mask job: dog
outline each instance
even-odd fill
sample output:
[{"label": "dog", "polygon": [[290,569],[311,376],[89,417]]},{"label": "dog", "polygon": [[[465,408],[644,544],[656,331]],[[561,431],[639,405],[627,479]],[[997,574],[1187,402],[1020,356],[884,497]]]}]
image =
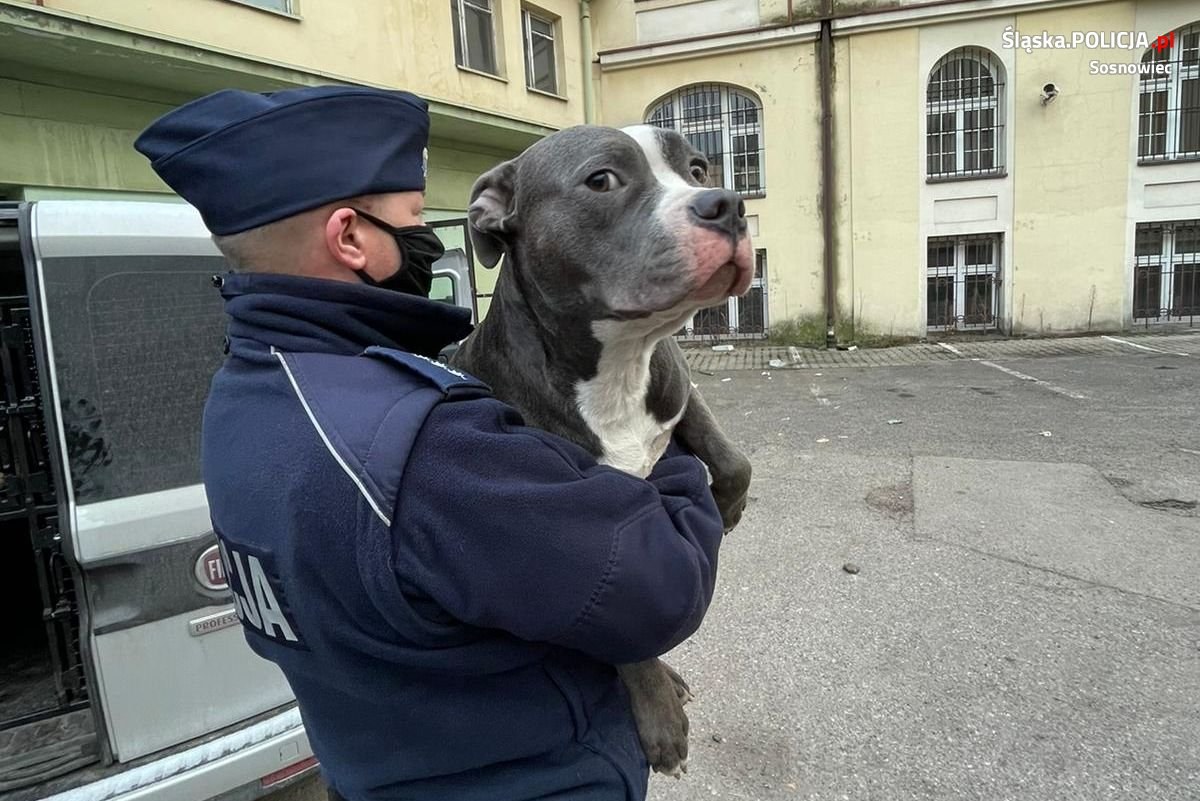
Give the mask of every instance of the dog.
[{"label": "dog", "polygon": [[[593,453],[600,462],[645,478],[675,435],[706,464],[726,532],[738,524],[745,507],[751,476],[751,462],[728,440],[693,384],[683,354],[672,336],[696,311],[746,293],[753,277],[753,255],[742,201],[733,191],[707,187],[708,160],[676,132],[641,125],[622,129],[580,125],[553,134],[478,178],[471,191],[468,219],[474,253],[487,268],[505,260],[487,316],[454,354],[451,362],[489,384],[497,397],[517,409],[529,424],[571,440]],[[687,719],[682,707],[691,697],[687,683],[661,660],[616,666],[628,690],[641,744],[654,771],[678,776],[687,769]]]}]

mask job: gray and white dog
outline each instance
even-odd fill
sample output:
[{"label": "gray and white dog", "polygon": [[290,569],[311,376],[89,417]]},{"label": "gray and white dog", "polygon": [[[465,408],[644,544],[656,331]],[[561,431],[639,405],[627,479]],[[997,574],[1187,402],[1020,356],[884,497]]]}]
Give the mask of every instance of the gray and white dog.
[{"label": "gray and white dog", "polygon": [[[480,177],[472,188],[468,222],[476,256],[490,268],[506,257],[487,316],[454,355],[453,362],[491,385],[496,396],[521,412],[526,422],[578,443],[604,463],[645,478],[675,433],[709,467],[713,492],[728,532],[738,523],[745,505],[752,471],[749,461],[725,436],[692,383],[682,352],[671,336],[698,310],[746,293],[754,271],[742,200],[731,191],[706,187],[708,161],[678,133],[645,126],[620,129],[582,125],[553,134]],[[628,689],[641,743],[653,770],[678,776],[687,766],[687,720],[682,705],[691,697],[686,683],[660,659],[617,667]]]}]

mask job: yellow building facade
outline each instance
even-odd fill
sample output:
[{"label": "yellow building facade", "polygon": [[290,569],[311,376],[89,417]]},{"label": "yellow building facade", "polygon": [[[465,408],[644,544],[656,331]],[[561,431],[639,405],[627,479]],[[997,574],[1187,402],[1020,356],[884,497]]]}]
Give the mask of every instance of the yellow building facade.
[{"label": "yellow building facade", "polygon": [[[795,318],[830,323],[834,338],[852,332],[910,337],[941,337],[952,331],[1052,334],[1195,322],[1200,309],[1200,6],[1179,0],[1127,2],[955,2],[931,4],[770,2],[751,0],[620,0],[594,3],[599,51],[598,76],[601,120],[614,126],[650,119],[667,97],[680,112],[666,122],[699,143],[723,129],[724,160],[732,169],[749,162],[761,169],[761,188],[746,201],[765,264],[761,318],[732,303],[696,318],[694,332],[717,336],[752,334]],[[734,94],[752,99],[760,115],[748,145],[744,111],[709,99]]]},{"label": "yellow building facade", "polygon": [[[1191,0],[955,0],[934,4],[873,0],[176,0],[0,0],[0,199],[51,197],[164,197],[165,189],[131,145],[143,125],[174,105],[225,86],[259,90],[331,82],[406,88],[429,99],[433,119],[429,187],[430,219],[462,219],[473,178],[552,131],[591,120],[614,126],[645,122],[677,129],[708,154],[715,179],[745,196],[759,267],[750,295],[695,316],[688,333],[701,338],[761,337],[795,321],[815,324],[832,339],[868,335],[940,337],[953,330],[1054,334],[1193,322],[1200,308],[1200,11]],[[479,270],[478,290],[486,296],[495,273]],[[444,228],[448,246],[460,245],[464,231]]]}]

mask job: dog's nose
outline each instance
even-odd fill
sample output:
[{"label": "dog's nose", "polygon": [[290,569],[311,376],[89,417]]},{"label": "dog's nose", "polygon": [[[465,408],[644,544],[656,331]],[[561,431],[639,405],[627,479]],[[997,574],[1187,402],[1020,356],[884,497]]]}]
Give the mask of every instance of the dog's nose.
[{"label": "dog's nose", "polygon": [[745,229],[745,204],[735,192],[725,189],[709,189],[698,193],[689,204],[690,211],[697,220],[718,225],[736,231]]}]

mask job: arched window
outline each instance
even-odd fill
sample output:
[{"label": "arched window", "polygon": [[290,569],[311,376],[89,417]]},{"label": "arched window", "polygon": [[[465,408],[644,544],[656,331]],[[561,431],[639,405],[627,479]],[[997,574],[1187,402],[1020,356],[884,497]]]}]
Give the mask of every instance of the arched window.
[{"label": "arched window", "polygon": [[1138,153],[1140,163],[1200,157],[1200,23],[1193,23],[1161,37],[1142,57],[1143,70],[1140,77]]},{"label": "arched window", "polygon": [[931,71],[927,89],[927,175],[931,178],[958,178],[1002,174],[1004,170],[1003,101],[1003,67],[990,51],[978,48],[959,48],[944,56]]},{"label": "arched window", "polygon": [[699,84],[682,88],[651,106],[645,118],[648,124],[678,131],[709,159],[709,185],[728,188],[745,195],[762,195],[765,191],[763,164],[763,139],[761,106],[754,97],[733,87],[717,84]]}]

